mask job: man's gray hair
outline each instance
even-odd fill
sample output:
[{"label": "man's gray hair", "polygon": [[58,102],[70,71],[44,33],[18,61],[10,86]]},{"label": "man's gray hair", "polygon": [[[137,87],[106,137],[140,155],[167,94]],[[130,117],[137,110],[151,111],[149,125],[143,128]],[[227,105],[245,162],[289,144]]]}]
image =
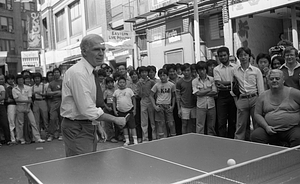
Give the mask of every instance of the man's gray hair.
[{"label": "man's gray hair", "polygon": [[80,45],[81,50],[85,50],[92,45],[90,44],[94,42],[93,41],[96,37],[100,37],[103,41],[104,43],[104,39],[100,36],[96,34],[90,34],[88,35],[87,35],[84,37],[83,38]]}]

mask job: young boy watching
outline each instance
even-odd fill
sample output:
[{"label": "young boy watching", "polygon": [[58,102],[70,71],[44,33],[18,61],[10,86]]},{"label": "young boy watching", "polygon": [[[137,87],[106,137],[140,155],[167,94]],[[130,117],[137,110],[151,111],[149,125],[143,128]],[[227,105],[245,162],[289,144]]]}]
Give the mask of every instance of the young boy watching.
[{"label": "young boy watching", "polygon": [[[175,104],[175,86],[172,82],[168,81],[168,73],[166,69],[161,69],[158,71],[158,75],[160,79],[160,81],[153,86],[151,90],[151,94],[150,98],[152,103],[155,110],[155,121],[157,122],[158,126],[158,130],[159,138],[161,138],[166,137],[164,128],[166,123],[167,124],[170,131],[170,136],[175,136],[176,134],[173,115],[173,111]],[[157,96],[156,100],[155,101],[154,96]]]},{"label": "young boy watching", "polygon": [[178,115],[182,120],[182,134],[188,133],[197,131],[196,130],[196,123],[195,125],[196,119],[196,99],[192,93],[192,81],[193,79],[191,73],[191,65],[187,63],[186,63],[181,66],[181,70],[183,74],[183,78],[180,78],[178,82],[176,84],[176,95],[178,110]]},{"label": "young boy watching", "polygon": [[197,63],[197,71],[199,75],[199,77],[194,79],[192,82],[193,90],[193,94],[197,96],[196,125],[196,133],[204,134],[204,131],[205,123],[206,121],[207,133],[209,135],[215,135],[215,129],[216,113],[215,102],[214,98],[217,93],[217,90],[213,77],[208,76],[207,73],[208,68],[207,67],[207,63],[203,61],[201,61]]},{"label": "young boy watching", "polygon": [[137,84],[137,92],[139,97],[140,95],[141,99],[141,103],[140,101],[141,107],[141,125],[143,133],[143,141],[147,141],[149,140],[148,133],[148,120],[150,120],[150,123],[152,131],[152,140],[155,140],[157,136],[156,135],[155,123],[154,114],[154,109],[151,103],[150,96],[151,90],[155,83],[154,81],[149,79],[148,76],[149,68],[142,65],[139,69],[139,73],[141,77],[140,81]]},{"label": "young boy watching", "polygon": [[[103,96],[105,103],[105,108],[104,110],[105,112],[113,115],[114,114],[113,107],[113,94],[115,90],[114,86],[114,82],[113,78],[109,77],[105,78],[106,88],[104,92],[103,91]],[[117,143],[118,142],[116,138],[117,138],[118,135],[117,130],[118,129],[117,126],[114,126],[113,122],[105,122],[104,124],[104,128],[107,134],[107,140],[108,140],[113,143]]]},{"label": "young boy watching", "polygon": [[118,84],[119,88],[113,94],[114,99],[113,108],[115,116],[124,117],[128,114],[130,115],[126,124],[123,131],[124,133],[125,141],[124,146],[128,146],[130,143],[129,138],[129,134],[130,132],[133,138],[134,144],[138,144],[136,131],[135,118],[134,119],[136,112],[136,103],[134,93],[131,89],[126,87],[126,78],[122,77],[121,76],[118,80]]}]

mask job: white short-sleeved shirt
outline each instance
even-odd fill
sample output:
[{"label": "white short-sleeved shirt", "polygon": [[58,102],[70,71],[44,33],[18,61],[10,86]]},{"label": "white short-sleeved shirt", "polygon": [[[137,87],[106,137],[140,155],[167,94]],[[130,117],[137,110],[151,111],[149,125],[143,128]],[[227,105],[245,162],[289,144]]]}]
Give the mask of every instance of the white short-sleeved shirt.
[{"label": "white short-sleeved shirt", "polygon": [[129,88],[124,88],[126,89],[118,89],[114,92],[113,97],[117,98],[116,99],[117,106],[116,107],[118,111],[122,112],[126,112],[130,111],[133,107],[132,98],[134,96],[134,92]]},{"label": "white short-sleeved shirt", "polygon": [[156,104],[168,104],[168,105],[172,103],[172,93],[175,92],[175,85],[171,82],[169,81],[165,83],[159,82],[154,85],[151,90],[153,92],[156,94],[157,94]]},{"label": "white short-sleeved shirt", "polygon": [[12,93],[15,100],[29,100],[32,96],[32,88],[30,86],[24,85],[24,87],[25,88],[21,89],[17,86],[12,89]]}]

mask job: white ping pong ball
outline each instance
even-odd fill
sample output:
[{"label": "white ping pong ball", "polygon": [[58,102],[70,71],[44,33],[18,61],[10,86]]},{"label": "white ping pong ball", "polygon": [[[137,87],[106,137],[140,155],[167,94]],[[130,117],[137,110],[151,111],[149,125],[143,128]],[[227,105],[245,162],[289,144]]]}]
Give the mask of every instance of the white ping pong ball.
[{"label": "white ping pong ball", "polygon": [[232,166],[236,164],[236,161],[233,159],[228,159],[227,164],[228,166]]}]

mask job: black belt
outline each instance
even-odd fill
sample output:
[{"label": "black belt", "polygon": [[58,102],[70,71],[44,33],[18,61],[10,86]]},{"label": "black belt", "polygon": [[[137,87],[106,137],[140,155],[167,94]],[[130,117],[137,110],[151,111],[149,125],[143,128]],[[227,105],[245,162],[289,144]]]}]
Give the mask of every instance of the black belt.
[{"label": "black belt", "polygon": [[72,119],[65,117],[64,118],[70,121],[87,121],[91,122],[91,120],[85,119]]},{"label": "black belt", "polygon": [[241,94],[240,97],[241,99],[250,98],[254,97],[258,95],[257,93],[253,93],[251,94],[245,95]]},{"label": "black belt", "polygon": [[46,99],[44,99],[33,99],[36,101],[42,101]]}]

